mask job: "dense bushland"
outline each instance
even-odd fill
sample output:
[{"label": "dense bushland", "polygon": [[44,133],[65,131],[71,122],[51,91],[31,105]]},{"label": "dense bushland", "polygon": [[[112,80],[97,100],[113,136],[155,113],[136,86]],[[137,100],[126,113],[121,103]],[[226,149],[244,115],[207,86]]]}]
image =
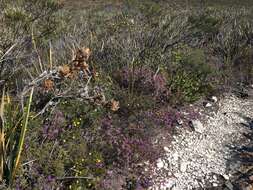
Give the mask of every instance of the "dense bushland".
[{"label": "dense bushland", "polygon": [[237,83],[247,85],[252,83],[252,62],[253,26],[251,9],[246,7],[222,6],[196,6],[149,1],[128,1],[118,4],[95,4],[82,10],[76,7],[70,12],[63,3],[52,0],[33,0],[9,1],[1,0],[0,5],[0,87],[2,93],[1,120],[1,147],[2,154],[0,175],[3,186],[21,189],[146,189],[152,185],[153,167],[158,157],[162,156],[164,138],[160,134],[168,134],[166,138],[169,139],[175,127],[183,122],[183,126],[188,130],[188,121],[198,116],[188,105],[220,90],[224,91],[233,89]]}]

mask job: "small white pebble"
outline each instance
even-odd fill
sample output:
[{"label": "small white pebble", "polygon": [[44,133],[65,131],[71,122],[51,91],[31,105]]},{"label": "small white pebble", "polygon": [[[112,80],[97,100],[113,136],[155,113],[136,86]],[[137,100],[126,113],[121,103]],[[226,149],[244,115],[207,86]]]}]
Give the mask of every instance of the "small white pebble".
[{"label": "small white pebble", "polygon": [[212,96],[211,99],[215,104],[218,100],[219,99],[215,96]]},{"label": "small white pebble", "polygon": [[229,178],[229,175],[224,174],[223,176],[225,180],[229,180],[230,176]]},{"label": "small white pebble", "polygon": [[158,169],[164,168],[164,163],[162,159],[158,159],[157,164],[157,168],[160,168]]},{"label": "small white pebble", "polygon": [[187,162],[182,162],[180,166],[180,171],[184,173],[185,172],[186,172],[188,164]]},{"label": "small white pebble", "polygon": [[212,107],[212,104],[210,103],[206,103],[205,106],[207,108]]}]

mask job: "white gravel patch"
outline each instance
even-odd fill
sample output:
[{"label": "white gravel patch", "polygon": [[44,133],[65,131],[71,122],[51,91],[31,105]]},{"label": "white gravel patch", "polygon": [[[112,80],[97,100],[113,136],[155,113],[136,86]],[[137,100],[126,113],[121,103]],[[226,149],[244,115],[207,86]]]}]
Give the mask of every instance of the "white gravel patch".
[{"label": "white gravel patch", "polygon": [[[198,129],[193,132],[185,130],[181,130],[179,135],[175,136],[171,144],[167,147],[165,147],[166,154],[165,158],[157,160],[157,183],[153,186],[152,190],[191,190],[197,188],[204,188],[208,184],[212,184],[213,187],[217,187],[219,182],[217,176],[222,175],[225,179],[230,177],[227,168],[228,161],[231,157],[232,151],[228,146],[239,146],[241,142],[240,141],[243,137],[242,133],[247,131],[247,129],[239,124],[245,122],[243,116],[245,116],[253,118],[253,103],[252,99],[243,100],[231,95],[226,97],[218,103],[218,111],[211,116],[211,117],[206,114],[202,116],[204,118],[201,122],[197,121]],[[158,182],[160,179],[163,183]]]}]

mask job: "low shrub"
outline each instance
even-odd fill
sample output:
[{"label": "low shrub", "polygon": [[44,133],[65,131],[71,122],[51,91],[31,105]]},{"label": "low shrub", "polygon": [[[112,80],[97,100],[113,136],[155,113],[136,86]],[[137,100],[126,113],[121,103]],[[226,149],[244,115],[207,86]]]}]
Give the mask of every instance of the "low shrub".
[{"label": "low shrub", "polygon": [[126,67],[124,68],[123,68],[115,74],[114,78],[118,83],[120,87],[130,89],[130,91],[139,94],[146,95],[150,95],[157,98],[163,98],[161,97],[167,98],[169,94],[168,90],[166,86],[166,80],[164,76],[161,73],[157,72],[152,71],[152,69],[147,67],[134,67],[132,68]]},{"label": "low shrub", "polygon": [[205,96],[212,92],[212,87],[213,83],[209,80],[215,75],[215,70],[210,66],[206,62],[205,55],[203,51],[199,49],[190,49],[188,48],[183,50],[179,50],[175,51],[173,60],[174,68],[171,72],[169,80],[169,86],[171,90],[172,98],[172,103],[181,104],[185,102],[193,102],[197,100],[201,97]]}]

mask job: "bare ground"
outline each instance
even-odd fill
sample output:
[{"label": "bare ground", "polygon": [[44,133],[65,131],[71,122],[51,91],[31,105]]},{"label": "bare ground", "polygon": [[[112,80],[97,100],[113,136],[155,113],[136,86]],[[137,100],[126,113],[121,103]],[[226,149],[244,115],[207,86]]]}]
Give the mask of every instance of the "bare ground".
[{"label": "bare ground", "polygon": [[157,181],[160,181],[151,189],[156,190],[181,190],[204,189],[216,189],[224,187],[224,183],[228,185],[228,189],[233,187],[230,181],[236,171],[240,166],[240,163],[235,163],[232,159],[235,153],[233,148],[239,148],[248,142],[244,135],[245,133],[249,133],[249,129],[243,125],[253,118],[253,98],[243,99],[238,98],[233,95],[227,95],[219,101],[216,105],[218,109],[214,112],[208,111],[212,108],[203,108],[201,124],[197,123],[195,127],[198,129],[192,132],[179,129],[180,135],[175,136],[170,146],[164,148],[166,152],[165,158],[161,158],[157,163]]}]

